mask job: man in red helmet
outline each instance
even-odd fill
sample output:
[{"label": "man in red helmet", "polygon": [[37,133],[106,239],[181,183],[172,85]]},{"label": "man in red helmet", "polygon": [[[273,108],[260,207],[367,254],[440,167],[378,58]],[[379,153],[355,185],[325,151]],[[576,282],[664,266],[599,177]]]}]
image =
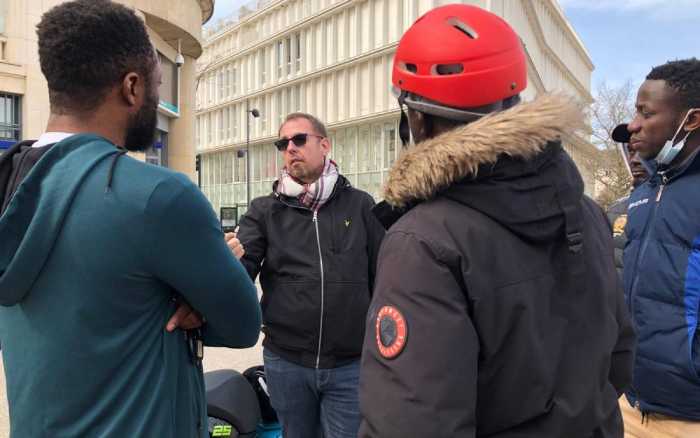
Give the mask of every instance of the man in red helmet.
[{"label": "man in red helmet", "polygon": [[584,116],[566,99],[544,95],[529,103],[519,103],[519,94],[526,86],[526,58],[519,38],[505,21],[482,9],[464,5],[451,5],[432,10],[416,22],[401,39],[394,62],[393,83],[400,92],[399,102],[408,107],[408,122],[415,144],[393,166],[385,190],[385,203],[377,213],[389,229],[380,251],[374,294],[368,315],[360,376],[361,437],[490,437],[599,438],[622,437],[623,427],[617,400],[630,382],[634,337],[615,271],[611,230],[603,211],[583,193],[583,180],[559,141],[572,133]]}]

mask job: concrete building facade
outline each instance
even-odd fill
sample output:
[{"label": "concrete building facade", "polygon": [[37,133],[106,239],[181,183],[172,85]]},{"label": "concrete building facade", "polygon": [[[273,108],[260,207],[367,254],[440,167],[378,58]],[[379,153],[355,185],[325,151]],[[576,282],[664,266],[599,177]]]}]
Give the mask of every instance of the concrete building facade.
[{"label": "concrete building facade", "polygon": [[[398,134],[399,108],[390,90],[392,59],[401,35],[421,15],[432,8],[456,1],[430,0],[260,0],[240,9],[238,16],[209,30],[199,64],[197,102],[196,142],[201,161],[201,187],[218,212],[220,207],[238,206],[240,214],[245,211],[248,176],[246,159],[250,159],[251,198],[269,193],[281,167],[281,156],[273,146],[280,123],[289,112],[302,111],[316,115],[327,124],[333,147],[331,155],[354,186],[367,190],[378,200],[389,170],[402,148]],[[525,44],[528,56],[529,84],[523,98],[530,99],[542,92],[563,91],[586,103],[591,102],[590,87],[593,64],[585,48],[555,0],[473,0],[461,2],[483,7],[505,18],[517,31]],[[592,189],[592,174],[583,164],[592,146],[578,137],[565,140],[565,147],[578,163],[588,187]],[[245,153],[248,123],[250,127],[250,153]],[[260,117],[253,117],[249,109],[259,110]]]},{"label": "concrete building facade", "polygon": [[[164,165],[195,177],[194,136],[194,108],[196,60],[202,53],[202,25],[212,16],[215,0],[118,0],[124,4],[135,9],[145,22],[152,41],[159,55],[163,70],[163,83],[161,87],[156,140],[151,148],[140,157],[157,165]],[[36,138],[44,131],[49,115],[48,91],[46,81],[40,69],[35,28],[43,13],[61,2],[60,0],[0,0],[0,152],[18,140]],[[184,62],[181,66],[175,65],[179,52]]]}]

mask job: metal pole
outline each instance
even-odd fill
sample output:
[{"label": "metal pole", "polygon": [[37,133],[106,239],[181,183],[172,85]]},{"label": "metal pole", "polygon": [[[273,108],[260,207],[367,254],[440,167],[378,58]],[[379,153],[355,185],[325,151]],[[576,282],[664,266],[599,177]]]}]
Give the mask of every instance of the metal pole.
[{"label": "metal pole", "polygon": [[251,198],[250,189],[250,172],[251,174],[250,165],[250,121],[249,100],[246,100],[246,119],[247,123],[246,134],[246,187],[247,193],[246,202],[247,210],[250,205],[250,196]]}]

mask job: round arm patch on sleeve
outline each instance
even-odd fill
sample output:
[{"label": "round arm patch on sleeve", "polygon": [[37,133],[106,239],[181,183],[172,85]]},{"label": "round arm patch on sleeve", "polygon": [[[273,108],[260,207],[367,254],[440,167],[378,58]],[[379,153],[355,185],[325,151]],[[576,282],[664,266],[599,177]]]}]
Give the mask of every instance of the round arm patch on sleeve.
[{"label": "round arm patch on sleeve", "polygon": [[381,356],[387,359],[392,359],[397,357],[403,350],[407,341],[408,327],[405,319],[399,310],[392,306],[384,306],[379,310],[376,320],[376,343]]}]

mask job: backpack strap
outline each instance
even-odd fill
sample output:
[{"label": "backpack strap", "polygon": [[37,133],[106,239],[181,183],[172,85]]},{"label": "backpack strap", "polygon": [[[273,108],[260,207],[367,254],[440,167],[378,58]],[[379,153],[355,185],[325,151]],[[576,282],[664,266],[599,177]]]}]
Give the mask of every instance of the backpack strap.
[{"label": "backpack strap", "polygon": [[54,144],[50,144],[36,148],[32,147],[35,141],[22,141],[14,145],[5,153],[0,158],[0,215],[5,211],[18,187],[33,167],[39,160]]}]

